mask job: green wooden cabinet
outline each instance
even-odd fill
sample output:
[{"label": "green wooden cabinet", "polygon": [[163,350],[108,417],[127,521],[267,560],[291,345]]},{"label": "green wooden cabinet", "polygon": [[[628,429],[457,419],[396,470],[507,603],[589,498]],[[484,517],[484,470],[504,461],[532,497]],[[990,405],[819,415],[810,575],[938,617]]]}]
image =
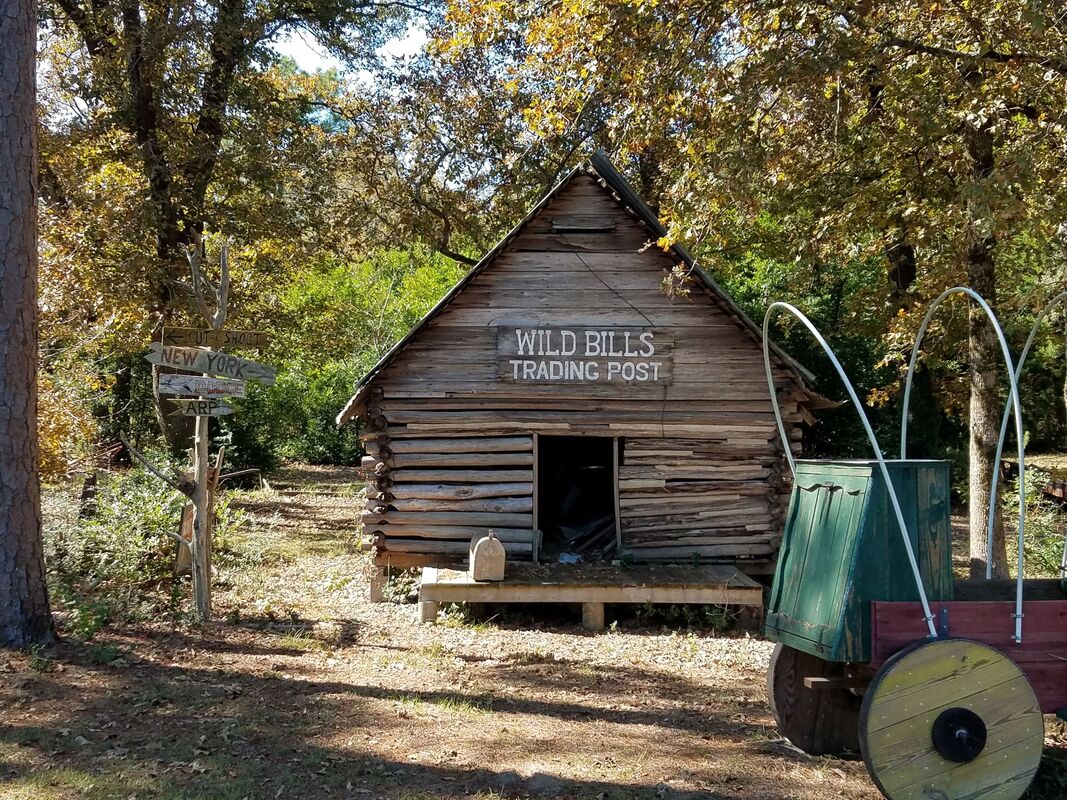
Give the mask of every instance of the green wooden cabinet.
[{"label": "green wooden cabinet", "polygon": [[[766,618],[765,633],[769,638],[832,662],[866,662],[870,656],[870,601],[875,600],[919,600],[918,593],[882,474],[876,461],[799,461]],[[887,461],[888,469],[900,503],[928,597],[932,600],[951,600],[952,584],[949,468],[947,462],[927,460]]]}]

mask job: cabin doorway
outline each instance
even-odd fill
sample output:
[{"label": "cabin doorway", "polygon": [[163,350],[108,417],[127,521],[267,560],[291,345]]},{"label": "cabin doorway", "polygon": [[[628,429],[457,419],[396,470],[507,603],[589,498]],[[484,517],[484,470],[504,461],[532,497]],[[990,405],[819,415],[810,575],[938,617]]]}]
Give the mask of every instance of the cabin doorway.
[{"label": "cabin doorway", "polygon": [[552,562],[594,562],[608,560],[616,554],[618,533],[617,480],[621,440],[609,437],[565,436],[541,436],[536,437],[536,523],[542,532],[541,560]]}]

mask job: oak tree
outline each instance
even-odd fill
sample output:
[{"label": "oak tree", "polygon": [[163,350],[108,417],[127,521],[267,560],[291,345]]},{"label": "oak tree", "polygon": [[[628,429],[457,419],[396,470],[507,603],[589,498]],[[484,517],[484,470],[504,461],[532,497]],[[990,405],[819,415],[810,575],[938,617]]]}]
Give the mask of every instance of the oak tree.
[{"label": "oak tree", "polygon": [[[566,129],[591,102],[611,102],[610,136],[622,154],[657,147],[671,234],[695,245],[706,266],[728,268],[732,255],[754,249],[776,257],[813,279],[853,258],[882,258],[885,280],[861,297],[867,308],[882,308],[888,337],[903,343],[902,331],[915,331],[927,301],[949,285],[967,283],[998,308],[1016,308],[1016,286],[1003,252],[1026,241],[1046,264],[1053,259],[1067,198],[1061,177],[1067,137],[1067,20],[1061,7],[1013,0],[970,0],[960,3],[753,2],[749,0],[652,2],[500,3],[491,0],[453,2],[441,47],[459,54],[474,46],[507,53],[516,36],[524,41],[523,57],[507,63],[506,83],[529,97],[527,120],[546,135]],[[992,327],[973,309],[965,331],[969,371],[971,571],[984,572],[989,484],[1002,404],[1000,357]],[[1006,568],[1002,537],[991,555],[998,575]]]}]

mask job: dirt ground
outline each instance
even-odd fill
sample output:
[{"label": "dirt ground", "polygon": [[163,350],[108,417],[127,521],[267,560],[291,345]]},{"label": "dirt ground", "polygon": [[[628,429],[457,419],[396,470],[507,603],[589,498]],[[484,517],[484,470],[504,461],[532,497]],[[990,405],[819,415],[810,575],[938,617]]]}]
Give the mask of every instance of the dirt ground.
[{"label": "dirt ground", "polygon": [[88,645],[67,643],[39,654],[0,654],[0,798],[7,800],[197,798],[220,800],[275,798],[422,798],[566,797],[610,800],[628,798],[878,798],[861,762],[806,757],[778,739],[767,704],[763,674],[772,645],[742,633],[718,635],[648,627],[624,620],[602,635],[583,633],[576,612],[474,622],[455,613],[434,625],[417,625],[413,606],[367,602],[368,563],[350,538],[359,505],[353,472],[304,469],[286,471],[272,481],[274,491],[243,492],[233,501],[245,509],[264,556],[256,568],[220,573],[215,599],[218,623],[202,630],[159,623],[110,628]]}]

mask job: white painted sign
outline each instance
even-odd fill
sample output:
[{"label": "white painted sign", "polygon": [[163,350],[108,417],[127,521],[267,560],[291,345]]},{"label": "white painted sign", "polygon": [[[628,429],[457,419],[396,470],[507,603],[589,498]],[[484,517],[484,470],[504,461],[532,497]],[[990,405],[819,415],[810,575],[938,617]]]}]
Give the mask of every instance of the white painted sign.
[{"label": "white painted sign", "polygon": [[530,326],[518,324],[497,326],[498,379],[505,382],[543,384],[568,383],[608,383],[666,385],[672,382],[673,337],[668,333],[651,328],[559,326]]},{"label": "white painted sign", "polygon": [[268,385],[274,385],[277,370],[273,367],[236,356],[197,348],[169,346],[154,342],[150,345],[151,351],[144,357],[154,364],[245,380],[253,380]]},{"label": "white painted sign", "polygon": [[227,397],[245,398],[246,385],[245,381],[204,377],[193,375],[171,374],[160,374],[159,379],[159,393],[167,395],[189,395],[208,398]]},{"label": "white painted sign", "polygon": [[210,416],[214,417],[226,415],[233,413],[235,409],[226,403],[216,399],[172,399],[171,402],[179,406],[179,411],[174,413],[186,416]]}]

